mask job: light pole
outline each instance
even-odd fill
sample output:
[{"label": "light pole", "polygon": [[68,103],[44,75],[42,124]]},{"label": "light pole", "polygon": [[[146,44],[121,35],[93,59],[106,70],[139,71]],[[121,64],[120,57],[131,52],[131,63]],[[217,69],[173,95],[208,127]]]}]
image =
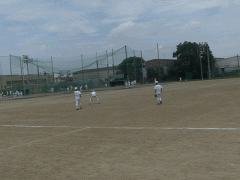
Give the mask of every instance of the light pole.
[{"label": "light pole", "polygon": [[207,42],[205,42],[205,45],[207,49],[207,53],[208,63],[208,77],[210,80],[211,76],[210,68],[209,55],[209,48]]}]

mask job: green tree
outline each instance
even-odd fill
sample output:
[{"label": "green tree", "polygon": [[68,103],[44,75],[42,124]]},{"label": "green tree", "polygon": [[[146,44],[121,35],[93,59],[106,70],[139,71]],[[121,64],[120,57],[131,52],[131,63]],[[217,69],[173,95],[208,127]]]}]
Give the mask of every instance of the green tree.
[{"label": "green tree", "polygon": [[176,63],[170,68],[168,72],[170,76],[175,77],[175,79],[177,79],[181,76],[184,80],[186,78],[186,74],[187,72],[191,72],[194,79],[201,79],[201,71],[200,58],[201,56],[202,66],[203,78],[207,78],[208,76],[208,57],[209,55],[209,60],[210,70],[213,70],[214,60],[214,58],[210,49],[207,43],[201,44],[202,43],[197,44],[195,41],[194,43],[185,41],[184,43],[180,43],[177,47],[177,51],[173,53],[173,57],[176,57],[177,59]]},{"label": "green tree", "polygon": [[126,59],[125,59],[118,65],[118,69],[120,69],[127,81],[128,79],[128,72],[129,74],[129,79],[130,81],[135,80],[137,80],[139,82],[142,78],[142,63],[144,64],[145,61],[140,57],[130,57]]}]

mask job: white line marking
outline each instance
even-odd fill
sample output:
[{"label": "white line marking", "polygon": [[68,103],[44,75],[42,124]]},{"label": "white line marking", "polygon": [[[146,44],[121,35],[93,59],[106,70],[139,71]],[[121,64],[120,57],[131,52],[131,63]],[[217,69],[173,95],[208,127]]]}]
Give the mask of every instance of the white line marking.
[{"label": "white line marking", "polygon": [[[148,129],[155,130],[228,130],[235,131],[240,130],[240,128],[200,128],[182,127],[178,128],[170,127],[87,127],[64,133],[54,136],[48,137],[44,139],[37,140],[26,143],[21,144],[16,146],[12,146],[5,149],[0,149],[0,152],[3,151],[17,147],[19,147],[33,143],[43,141],[52,138],[65,135],[67,134],[74,133],[80,131],[82,131],[88,129],[118,129],[135,130],[150,130]],[[7,127],[20,127],[28,128],[26,127],[33,128],[43,128],[47,127],[62,128],[76,128],[78,127],[64,126],[33,126],[15,125],[2,125],[0,126]]]},{"label": "white line marking", "polygon": [[26,127],[33,128],[46,128],[44,127],[49,128],[53,128],[51,127],[58,128],[75,128],[77,127],[67,126],[33,126],[19,125],[1,125],[4,127],[24,127],[28,128]]},{"label": "white line marking", "polygon": [[[86,127],[85,129],[117,129],[130,129],[128,130],[135,129],[141,129],[139,130],[146,129],[153,129],[157,130],[161,129],[166,130],[240,130],[240,128],[201,128],[183,127],[151,127]],[[16,127],[33,128],[76,128],[78,127],[72,126],[35,126],[17,125],[2,125],[0,126],[7,127]]]},{"label": "white line marking", "polygon": [[133,129],[131,130],[139,129],[141,130],[148,129],[161,130],[159,129],[166,130],[240,130],[240,128],[200,128],[184,127],[177,128],[171,127],[156,127],[158,128],[152,127],[91,127],[89,128],[102,129],[100,128],[105,129],[103,128],[108,129],[131,129],[129,130]]},{"label": "white line marking", "polygon": [[26,143],[25,143],[18,145],[9,147],[5,149],[0,149],[0,153],[2,151],[8,150],[6,149],[11,149],[17,147],[19,147],[30,144],[37,142],[43,141],[49,139],[60,136],[68,134],[73,133],[80,131],[82,131],[86,129],[89,129],[89,127],[84,127],[86,128],[83,128],[76,130],[64,133],[54,136],[48,137],[44,139],[37,140]]}]

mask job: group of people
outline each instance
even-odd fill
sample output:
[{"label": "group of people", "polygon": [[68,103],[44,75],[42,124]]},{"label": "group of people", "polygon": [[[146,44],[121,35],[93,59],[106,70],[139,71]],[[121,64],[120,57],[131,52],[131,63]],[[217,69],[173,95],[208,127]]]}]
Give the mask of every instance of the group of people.
[{"label": "group of people", "polygon": [[[81,96],[81,92],[82,94],[81,87],[79,91],[76,86],[75,88],[75,92],[74,90],[76,102],[76,110],[80,110],[79,109],[80,106],[80,109],[82,109]],[[95,98],[98,100],[98,104],[100,104],[99,98],[97,97],[97,93],[93,90],[91,93],[91,97],[89,103],[89,105],[91,105],[92,99]]]},{"label": "group of people", "polygon": [[13,95],[15,99],[18,98],[22,98],[23,96],[23,95],[22,91],[18,92],[20,91],[15,91],[17,92],[13,93]]},{"label": "group of people", "polygon": [[[162,96],[161,98],[162,90],[162,86],[157,82],[159,81],[155,81],[155,85],[154,89],[155,91],[155,95],[153,96],[157,97],[157,99],[158,105],[162,104]],[[79,91],[76,86],[75,88],[75,92],[74,90],[76,102],[76,110],[79,110],[79,106],[80,108],[81,110],[82,108],[81,98],[82,90],[81,92],[82,87],[81,86]],[[91,105],[92,99],[95,98],[98,100],[98,104],[100,104],[99,98],[97,97],[97,93],[93,90],[91,93],[91,97],[89,103],[89,105]]]},{"label": "group of people", "polygon": [[129,82],[131,81],[126,81],[125,85],[127,89],[128,88],[133,88],[133,86],[137,84],[135,79],[134,81]]}]

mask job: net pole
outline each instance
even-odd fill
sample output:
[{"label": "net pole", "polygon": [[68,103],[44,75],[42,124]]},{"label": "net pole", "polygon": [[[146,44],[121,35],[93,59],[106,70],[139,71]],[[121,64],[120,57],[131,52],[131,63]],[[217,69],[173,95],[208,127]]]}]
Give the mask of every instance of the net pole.
[{"label": "net pole", "polygon": [[10,57],[10,66],[11,80],[11,91],[13,91],[12,77],[12,62],[11,64],[12,61],[11,54],[9,55]]},{"label": "net pole", "polygon": [[54,77],[53,64],[53,60],[51,55],[51,59],[52,71],[52,83],[54,83]]},{"label": "net pole", "polygon": [[28,82],[29,80],[29,63],[28,62],[29,60],[28,57],[26,63],[27,61],[27,68],[28,78]]},{"label": "net pole", "polygon": [[82,67],[82,74],[83,80],[84,82],[84,78],[83,65],[83,57],[81,53],[81,55]]},{"label": "net pole", "polygon": [[96,60],[97,70],[98,82],[98,87],[99,85],[99,74],[98,65],[97,52],[96,53]]},{"label": "net pole", "polygon": [[[158,63],[160,63],[159,58],[159,51],[158,42],[157,44],[157,49],[158,59]],[[160,68],[160,64],[158,64],[159,68],[159,82],[160,80],[160,74],[161,76]]]},{"label": "net pole", "polygon": [[135,81],[136,79],[136,61],[135,50],[133,51],[134,53],[134,67],[135,77]]},{"label": "net pole", "polygon": [[1,88],[1,92],[2,90],[2,78],[3,80],[2,75],[2,67],[0,62],[0,69],[1,67],[0,71],[1,70],[0,76]]},{"label": "net pole", "polygon": [[113,67],[113,76],[114,74],[114,60],[113,49],[112,50],[112,55]]},{"label": "net pole", "polygon": [[24,76],[24,70],[23,59],[22,61],[20,56],[19,59],[20,57],[20,62],[21,72],[23,84],[24,90],[24,95],[26,95],[26,90]]},{"label": "net pole", "polygon": [[128,59],[127,53],[127,49],[125,44],[125,50],[126,56],[127,70],[128,78],[127,76],[128,83],[129,81],[129,71],[128,62],[127,57]]},{"label": "net pole", "polygon": [[210,67],[209,54],[209,48],[207,42],[205,42],[205,45],[207,49],[207,53],[208,65],[208,79],[212,78],[210,77],[211,75],[210,71]]},{"label": "net pole", "polygon": [[237,55],[238,67],[238,72],[240,75],[239,68],[239,57],[237,53]]},{"label": "net pole", "polygon": [[141,59],[142,69],[142,73],[143,85],[144,83],[144,79],[143,68],[143,64],[142,51],[140,51],[141,53]]},{"label": "net pole", "polygon": [[109,73],[109,65],[108,58],[107,49],[106,51],[107,63],[108,75],[108,86],[110,85],[109,82],[110,84]]},{"label": "net pole", "polygon": [[39,72],[38,59],[36,58],[37,63],[37,67],[38,79],[38,85],[40,82],[40,77]]}]

